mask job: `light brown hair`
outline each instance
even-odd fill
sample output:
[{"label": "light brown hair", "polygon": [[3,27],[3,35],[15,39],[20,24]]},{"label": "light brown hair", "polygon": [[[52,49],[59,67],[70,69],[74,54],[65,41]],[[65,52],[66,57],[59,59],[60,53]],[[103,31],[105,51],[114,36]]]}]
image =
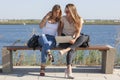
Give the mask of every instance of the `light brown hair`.
[{"label": "light brown hair", "polygon": [[53,14],[55,11],[60,10],[60,14],[59,15],[56,19],[56,23],[57,22],[61,20],[62,13],[60,5],[57,4],[53,6],[52,11],[52,16],[49,18],[52,18]]}]

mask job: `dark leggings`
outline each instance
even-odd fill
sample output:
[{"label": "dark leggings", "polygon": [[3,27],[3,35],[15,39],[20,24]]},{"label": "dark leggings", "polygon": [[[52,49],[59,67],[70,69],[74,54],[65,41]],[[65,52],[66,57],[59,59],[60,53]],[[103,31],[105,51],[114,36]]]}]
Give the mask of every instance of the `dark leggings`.
[{"label": "dark leggings", "polygon": [[81,37],[78,37],[75,43],[70,46],[70,48],[74,50],[75,48],[80,47],[83,43],[83,42],[87,41],[88,37],[84,36],[79,36]]},{"label": "dark leggings", "polygon": [[70,52],[69,50],[66,56],[66,60],[67,64],[68,65],[72,64],[72,62],[74,58],[75,54],[75,50],[71,49]]},{"label": "dark leggings", "polygon": [[86,39],[86,37],[82,36],[78,37],[78,38],[75,43],[71,45],[72,44],[66,43],[61,43],[59,46],[62,48],[66,48],[70,47],[71,49],[72,50],[68,51],[66,58],[67,65],[68,65],[72,64],[73,58],[74,60],[75,52],[75,48],[76,48],[82,45],[82,44]]}]

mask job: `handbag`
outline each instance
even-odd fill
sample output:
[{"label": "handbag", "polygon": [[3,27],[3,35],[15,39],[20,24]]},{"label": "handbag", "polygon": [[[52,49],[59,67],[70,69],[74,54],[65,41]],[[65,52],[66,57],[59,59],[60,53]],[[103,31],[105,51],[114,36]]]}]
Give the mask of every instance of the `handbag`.
[{"label": "handbag", "polygon": [[82,37],[80,37],[85,39],[81,39],[85,41],[82,43],[83,44],[78,47],[89,47],[90,43],[89,45],[90,40],[90,36],[82,33],[81,34]]},{"label": "handbag", "polygon": [[29,48],[33,48],[34,51],[35,49],[35,48],[39,46],[38,39],[39,37],[40,36],[35,34],[28,40],[27,45]]}]

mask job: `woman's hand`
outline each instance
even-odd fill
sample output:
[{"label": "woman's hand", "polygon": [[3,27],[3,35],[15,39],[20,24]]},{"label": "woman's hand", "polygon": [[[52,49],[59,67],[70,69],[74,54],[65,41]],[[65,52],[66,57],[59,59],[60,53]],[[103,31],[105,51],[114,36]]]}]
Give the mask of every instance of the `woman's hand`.
[{"label": "woman's hand", "polygon": [[74,44],[76,40],[75,39],[72,39],[72,41],[71,39],[69,43],[71,44]]},{"label": "woman's hand", "polygon": [[42,20],[39,25],[40,25],[40,28],[43,28],[45,26],[46,22],[50,17],[52,14],[52,12],[51,11],[47,13],[45,17],[44,15],[44,18]]},{"label": "woman's hand", "polygon": [[47,19],[51,17],[49,16],[52,16],[52,12],[51,11],[47,13],[46,17]]}]

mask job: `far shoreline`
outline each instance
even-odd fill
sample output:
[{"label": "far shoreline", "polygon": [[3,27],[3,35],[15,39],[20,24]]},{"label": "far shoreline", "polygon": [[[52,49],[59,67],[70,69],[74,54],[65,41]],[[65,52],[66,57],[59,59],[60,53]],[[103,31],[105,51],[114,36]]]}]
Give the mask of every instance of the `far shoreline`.
[{"label": "far shoreline", "polygon": [[[38,24],[24,24],[26,25],[22,24],[16,24],[18,23],[14,24],[10,24],[4,23],[6,24],[0,24],[1,25],[25,25],[23,26],[30,25],[40,25]],[[120,25],[120,24],[82,24],[85,25]]]},{"label": "far shoreline", "polygon": [[[41,20],[37,19],[29,19],[21,20],[23,19],[19,20],[13,20],[15,19],[12,20],[7,19],[3,20],[0,20],[0,25],[39,25],[39,24]],[[85,20],[84,21],[84,25],[120,25],[120,20],[108,20],[94,19],[87,19]]]}]

